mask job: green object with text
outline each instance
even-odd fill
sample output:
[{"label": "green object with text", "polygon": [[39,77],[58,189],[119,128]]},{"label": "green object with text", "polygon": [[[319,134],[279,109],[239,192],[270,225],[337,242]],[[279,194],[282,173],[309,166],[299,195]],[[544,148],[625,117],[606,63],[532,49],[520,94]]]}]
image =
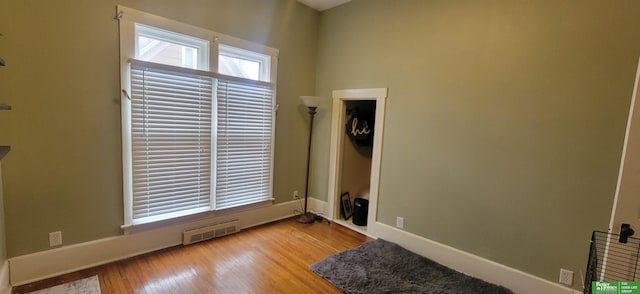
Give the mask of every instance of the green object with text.
[{"label": "green object with text", "polygon": [[640,294],[640,282],[621,282],[617,281],[601,282],[597,282],[593,281],[592,284],[592,294],[616,294],[620,293],[631,294]]}]

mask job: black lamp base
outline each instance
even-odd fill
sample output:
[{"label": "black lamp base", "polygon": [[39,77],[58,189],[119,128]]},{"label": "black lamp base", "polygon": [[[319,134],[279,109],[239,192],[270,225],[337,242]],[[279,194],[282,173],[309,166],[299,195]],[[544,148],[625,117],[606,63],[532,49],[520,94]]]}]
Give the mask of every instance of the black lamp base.
[{"label": "black lamp base", "polygon": [[307,212],[296,217],[296,220],[297,222],[307,224],[315,222],[315,216],[311,213]]}]

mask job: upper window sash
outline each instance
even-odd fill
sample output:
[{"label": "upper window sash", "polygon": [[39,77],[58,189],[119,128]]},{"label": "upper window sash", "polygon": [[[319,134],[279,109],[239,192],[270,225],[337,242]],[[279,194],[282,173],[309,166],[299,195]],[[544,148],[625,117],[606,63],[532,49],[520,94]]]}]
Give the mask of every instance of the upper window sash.
[{"label": "upper window sash", "polygon": [[142,24],[136,22],[135,27],[135,58],[137,59],[179,66],[204,70],[209,70],[209,51],[211,46],[209,41],[195,37],[172,32]]},{"label": "upper window sash", "polygon": [[195,26],[183,23],[159,16],[150,14],[120,5],[117,5],[117,14],[120,24],[120,52],[121,64],[126,64],[130,58],[136,58],[136,23],[140,25],[168,31],[190,37],[202,40],[206,40],[209,44],[208,52],[203,53],[209,55],[204,58],[208,64],[199,66],[197,68],[205,69],[210,71],[217,72],[218,57],[218,47],[214,42],[219,38],[217,33],[212,31]]},{"label": "upper window sash", "polygon": [[230,46],[223,44],[219,44],[219,73],[252,79],[254,80],[267,81],[267,82],[271,80],[270,72],[271,56],[246,50]]}]

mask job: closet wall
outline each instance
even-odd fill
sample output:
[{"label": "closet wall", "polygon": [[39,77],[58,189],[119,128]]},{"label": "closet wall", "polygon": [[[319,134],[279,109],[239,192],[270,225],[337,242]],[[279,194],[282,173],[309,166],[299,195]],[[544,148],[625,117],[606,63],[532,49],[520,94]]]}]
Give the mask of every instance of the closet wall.
[{"label": "closet wall", "polygon": [[[372,145],[365,146],[359,145],[352,141],[348,134],[350,127],[347,122],[344,134],[343,142],[341,182],[341,193],[349,192],[352,202],[356,198],[368,198],[370,185],[371,165],[371,157]],[[354,110],[362,114],[368,114],[371,118],[375,117],[375,101],[369,100],[363,100],[359,101],[345,101],[347,110],[347,118],[349,118],[349,112]],[[369,130],[373,131],[373,125],[371,125]]]},{"label": "closet wall", "polygon": [[371,158],[363,155],[357,151],[353,144],[349,140],[348,136],[345,134],[343,150],[343,162],[341,184],[341,193],[349,192],[352,200],[357,197],[361,197],[364,193],[368,195],[370,183],[371,165]]}]

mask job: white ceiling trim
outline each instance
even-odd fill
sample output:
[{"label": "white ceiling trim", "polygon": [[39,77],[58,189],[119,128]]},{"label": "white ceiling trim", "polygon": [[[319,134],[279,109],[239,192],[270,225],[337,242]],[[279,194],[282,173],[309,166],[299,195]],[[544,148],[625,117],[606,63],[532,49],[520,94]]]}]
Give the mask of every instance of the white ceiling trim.
[{"label": "white ceiling trim", "polygon": [[329,9],[343,4],[352,1],[350,0],[296,0],[302,3],[319,11],[321,11]]}]

